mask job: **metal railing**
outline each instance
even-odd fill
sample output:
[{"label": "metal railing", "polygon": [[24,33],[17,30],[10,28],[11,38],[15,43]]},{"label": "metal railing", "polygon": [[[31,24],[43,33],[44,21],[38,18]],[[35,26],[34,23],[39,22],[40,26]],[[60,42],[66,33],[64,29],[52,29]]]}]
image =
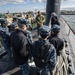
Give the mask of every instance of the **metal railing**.
[{"label": "metal railing", "polygon": [[69,28],[69,31],[68,36],[70,33],[71,30],[75,36],[75,32],[68,23],[68,22],[75,23],[75,22],[67,21],[61,16],[61,17],[64,21],[66,25],[67,24]]},{"label": "metal railing", "polygon": [[61,16],[62,25],[64,25],[64,28],[67,30],[63,32],[66,33],[69,39],[68,41],[69,45],[68,48],[69,46],[68,50],[70,54],[69,53],[69,57],[71,57],[72,59],[72,64],[73,68],[72,66],[74,74],[71,75],[74,75],[75,74],[74,69],[75,69],[74,66],[74,62],[75,62],[73,58],[74,58],[75,58],[75,32],[70,26],[65,19]]}]

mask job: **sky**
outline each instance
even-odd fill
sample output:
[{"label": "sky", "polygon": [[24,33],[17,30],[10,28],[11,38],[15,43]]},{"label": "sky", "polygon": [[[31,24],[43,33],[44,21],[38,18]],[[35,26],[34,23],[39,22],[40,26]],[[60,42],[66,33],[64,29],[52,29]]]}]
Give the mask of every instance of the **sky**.
[{"label": "sky", "polygon": [[[44,11],[45,10],[46,2],[45,1],[47,0],[0,0],[0,13],[6,13],[7,11],[12,12],[21,12],[34,11],[37,9],[37,10],[41,10]],[[75,0],[62,0],[61,5],[61,9],[73,9],[74,11],[75,7]]]}]

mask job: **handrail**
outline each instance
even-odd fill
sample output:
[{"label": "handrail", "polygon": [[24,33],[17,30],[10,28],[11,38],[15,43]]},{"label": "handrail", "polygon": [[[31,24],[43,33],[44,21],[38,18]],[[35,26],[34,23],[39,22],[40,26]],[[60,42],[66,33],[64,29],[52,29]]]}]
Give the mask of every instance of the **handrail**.
[{"label": "handrail", "polygon": [[65,19],[61,16],[62,18],[66,23],[69,27],[70,29],[73,33],[75,36],[75,32],[70,26]]},{"label": "handrail", "polygon": [[74,21],[67,21],[65,22],[75,23]]}]

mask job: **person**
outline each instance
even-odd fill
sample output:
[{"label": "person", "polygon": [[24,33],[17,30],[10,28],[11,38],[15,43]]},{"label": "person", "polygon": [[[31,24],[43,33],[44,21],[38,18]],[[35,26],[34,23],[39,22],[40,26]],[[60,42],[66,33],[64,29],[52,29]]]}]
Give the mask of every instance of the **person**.
[{"label": "person", "polygon": [[20,20],[24,20],[25,21],[27,25],[26,24],[27,28],[27,29],[24,34],[26,37],[28,41],[28,46],[29,44],[28,48],[30,52],[29,59],[30,62],[32,62],[31,52],[31,48],[33,41],[31,32],[28,30],[30,28],[30,24],[28,20],[26,19],[21,18],[17,20],[20,22],[22,21]]},{"label": "person", "polygon": [[10,46],[9,42],[8,42],[10,34],[9,30],[7,26],[8,24],[7,20],[3,19],[1,19],[0,22],[1,23],[0,30],[0,35],[2,39],[2,44],[7,53],[7,60],[10,60],[12,56]]},{"label": "person", "polygon": [[64,46],[64,42],[63,39],[59,38],[58,33],[59,35],[60,30],[60,26],[56,24],[52,27],[52,33],[50,37],[49,36],[49,41],[52,45],[53,44],[56,49],[57,55],[59,56],[60,55],[62,50]]},{"label": "person", "polygon": [[38,15],[36,16],[36,20],[37,26],[38,34],[39,36],[39,28],[42,26],[45,21],[45,17],[42,15],[40,11],[38,11]]},{"label": "person", "polygon": [[22,75],[29,75],[29,69],[28,62],[29,54],[30,50],[29,52],[30,46],[32,43],[32,39],[31,35],[29,31],[27,31],[27,28],[28,24],[25,19],[21,18],[20,18],[18,22],[18,26],[19,28],[14,31],[13,33],[12,31],[10,38],[11,36],[11,44],[13,52],[13,58],[16,64],[19,65],[22,71]]},{"label": "person", "polygon": [[10,26],[10,32],[11,32],[18,28],[18,24],[16,23],[11,23]]},{"label": "person", "polygon": [[18,17],[17,16],[13,16],[13,18],[12,23],[7,27],[9,28],[9,32],[11,32],[11,28],[12,28],[10,25],[13,24],[17,25],[18,21]]},{"label": "person", "polygon": [[30,15],[27,14],[25,19],[27,19],[30,24],[30,29],[32,30],[31,20],[32,20],[30,16]]},{"label": "person", "polygon": [[13,19],[12,23],[18,23],[18,17],[14,16]]},{"label": "person", "polygon": [[52,13],[51,16],[51,29],[54,25],[55,24],[56,24],[60,26],[60,24],[57,16],[56,13]]},{"label": "person", "polygon": [[25,19],[27,19],[31,24],[31,19],[29,15],[27,14]]},{"label": "person", "polygon": [[56,63],[56,51],[53,45],[49,43],[49,41],[47,39],[48,35],[49,37],[50,32],[50,28],[47,26],[44,25],[40,27],[39,30],[39,31],[41,38],[39,38],[39,40],[34,42],[33,44],[32,53],[36,67],[37,71],[37,74],[35,75],[52,75],[50,73],[52,72],[55,67]]}]

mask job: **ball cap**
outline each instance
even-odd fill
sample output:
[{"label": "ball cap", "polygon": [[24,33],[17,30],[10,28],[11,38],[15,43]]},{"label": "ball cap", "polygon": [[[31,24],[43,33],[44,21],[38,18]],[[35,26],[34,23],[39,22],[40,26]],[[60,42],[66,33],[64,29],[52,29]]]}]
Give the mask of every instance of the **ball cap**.
[{"label": "ball cap", "polygon": [[44,25],[39,28],[40,34],[46,35],[50,34],[51,30],[48,26]]},{"label": "ball cap", "polygon": [[56,24],[52,27],[52,29],[50,30],[55,31],[59,31],[60,30],[60,26]]},{"label": "ball cap", "polygon": [[0,19],[0,23],[3,24],[3,23],[8,24],[9,22],[8,21],[4,19]]},{"label": "ball cap", "polygon": [[14,16],[13,19],[14,20],[18,20],[18,17]]},{"label": "ball cap", "polygon": [[12,28],[14,28],[19,25],[17,23],[13,23],[9,26]]},{"label": "ball cap", "polygon": [[30,25],[30,24],[28,20],[27,19],[19,18],[18,21],[18,26],[19,24],[26,25],[28,28]]}]

